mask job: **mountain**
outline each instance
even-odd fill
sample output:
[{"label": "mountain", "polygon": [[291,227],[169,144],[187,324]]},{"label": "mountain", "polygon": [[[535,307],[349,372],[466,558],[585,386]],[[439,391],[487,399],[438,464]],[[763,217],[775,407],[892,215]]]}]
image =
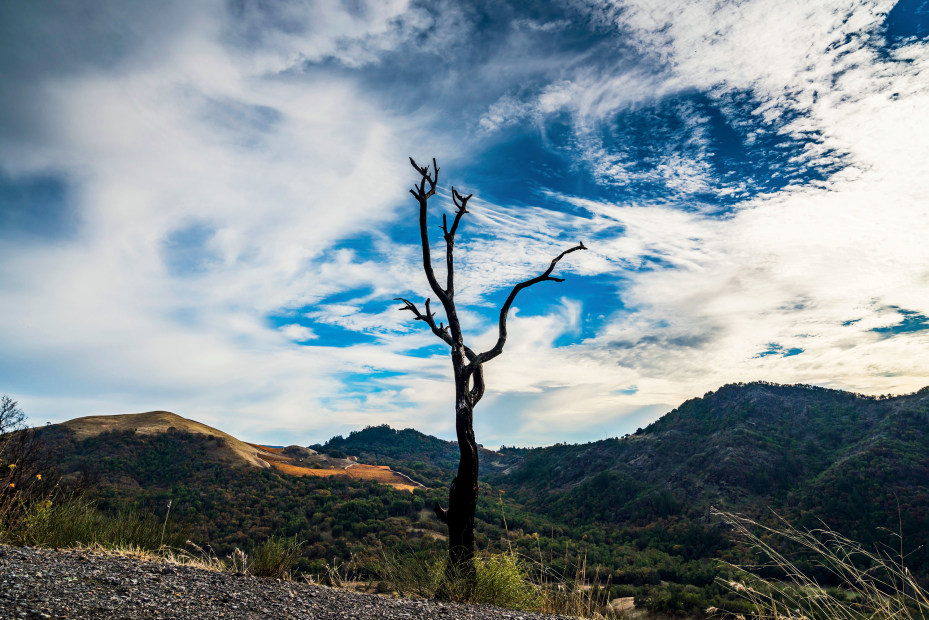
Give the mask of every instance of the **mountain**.
[{"label": "mountain", "polygon": [[[808,528],[825,525],[869,545],[889,542],[887,531],[898,533],[909,546],[919,547],[929,524],[929,387],[905,396],[875,397],[804,385],[781,385],[759,382],[729,385],[689,401],[633,435],[576,445],[563,444],[533,449],[506,448],[482,454],[481,480],[504,492],[527,511],[572,526],[666,529],[673,539],[692,539],[691,526],[708,522],[711,507],[771,519],[774,512]],[[388,463],[398,470],[424,471],[423,462],[434,468],[432,479],[452,476],[458,446],[411,431],[372,427],[318,446],[323,452],[337,445],[341,450],[362,452],[370,462]],[[910,563],[929,577],[929,552],[920,547],[909,558]],[[398,446],[415,445],[415,456],[404,460]],[[716,545],[711,532],[697,537]]]},{"label": "mountain", "polygon": [[698,516],[709,507],[755,513],[770,507],[790,515],[808,511],[846,531],[899,525],[896,504],[913,534],[929,529],[929,494],[924,486],[929,478],[929,388],[908,396],[878,398],[815,387],[755,383],[728,385],[684,404],[634,435],[580,445],[565,445],[529,450],[514,468],[498,473],[488,473],[487,481],[510,491],[532,508],[578,522],[646,522],[658,516],[683,515]]},{"label": "mountain", "polygon": [[[748,550],[730,540],[726,527],[710,514],[711,506],[743,513],[774,523],[776,513],[805,528],[827,525],[871,547],[876,544],[899,543],[888,531],[902,535],[910,569],[922,579],[929,579],[929,553],[919,546],[929,528],[929,388],[908,396],[877,398],[814,387],[754,383],[729,385],[688,401],[636,434],[585,444],[481,451],[481,491],[476,514],[477,541],[481,550],[513,550],[544,563],[548,570],[570,573],[582,563],[589,579],[608,577],[614,597],[635,597],[636,605],[656,612],[693,615],[710,606],[732,609],[732,597],[716,581],[725,571],[713,558],[746,563]],[[60,470],[70,479],[81,478],[102,508],[116,510],[128,503],[146,507],[162,517],[171,500],[171,521],[185,524],[192,539],[226,554],[237,546],[247,551],[270,536],[296,536],[307,543],[299,570],[320,574],[339,564],[358,577],[375,575],[383,553],[416,553],[428,557],[442,551],[445,530],[428,508],[436,501],[446,502],[447,488],[457,466],[458,445],[416,431],[374,426],[310,447],[271,448],[243,442],[221,431],[163,411],[143,414],[87,418],[39,429],[39,435],[54,449]],[[824,573],[814,575],[827,585],[831,577]]]},{"label": "mountain", "polygon": [[320,454],[308,448],[297,446],[278,448],[244,442],[220,430],[166,411],[153,411],[145,413],[80,417],[42,430],[43,434],[59,443],[72,445],[71,449],[62,450],[66,458],[86,461],[88,456],[75,447],[79,445],[93,446],[94,442],[88,444],[86,440],[101,437],[119,437],[131,444],[131,437],[153,436],[168,433],[206,436],[207,441],[198,457],[206,462],[213,462],[232,467],[255,467],[263,469],[273,468],[291,475],[323,477],[336,476],[372,480],[386,484],[398,489],[410,491],[424,486],[405,475],[393,471],[387,466],[370,465],[359,462],[357,458],[336,458]]},{"label": "mountain", "polygon": [[[841,520],[846,513],[857,514],[873,505],[887,508],[897,503],[928,529],[925,482],[929,481],[929,387],[911,395],[881,398],[804,385],[782,385],[759,382],[729,385],[688,401],[636,434],[583,444],[564,444],[532,449],[502,448],[500,452],[481,450],[481,479],[520,498],[528,507],[575,522],[627,523],[676,514],[700,515],[707,507],[754,512],[753,508],[801,506]],[[409,429],[399,431],[380,426],[367,428],[315,447],[322,452],[335,450],[364,455],[367,460],[413,471],[430,471],[430,477],[449,476],[457,465],[457,444],[430,437]]]},{"label": "mountain", "polygon": [[[347,454],[355,455],[361,460],[391,467],[432,485],[446,486],[457,469],[459,457],[458,444],[427,435],[413,429],[396,430],[386,425],[366,427],[362,430],[351,432],[348,437],[336,436],[326,442],[311,447],[323,453],[337,456]],[[479,445],[480,463],[484,471],[504,471],[518,461],[518,457],[488,450]]]}]

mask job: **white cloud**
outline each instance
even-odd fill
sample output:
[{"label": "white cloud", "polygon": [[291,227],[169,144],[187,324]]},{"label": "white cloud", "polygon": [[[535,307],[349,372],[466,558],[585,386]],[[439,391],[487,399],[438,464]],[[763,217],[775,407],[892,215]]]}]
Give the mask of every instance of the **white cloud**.
[{"label": "white cloud", "polygon": [[303,325],[297,324],[289,324],[281,326],[279,329],[282,333],[289,338],[297,342],[302,342],[317,339],[318,335],[314,333],[311,329]]},{"label": "white cloud", "polygon": [[[230,19],[218,3],[173,7],[153,29],[132,28],[134,45],[108,59],[78,59],[52,72],[36,58],[0,99],[18,127],[0,122],[0,167],[16,178],[38,173],[62,175],[80,223],[70,238],[48,242],[14,240],[0,248],[2,391],[14,391],[34,419],[62,419],[84,414],[168,408],[255,440],[276,442],[274,432],[307,442],[379,421],[451,436],[452,423],[448,359],[408,354],[439,342],[407,313],[369,302],[428,293],[415,242],[398,243],[390,228],[414,212],[407,191],[407,154],[436,154],[449,170],[481,152],[482,144],[519,126],[569,118],[576,149],[605,186],[655,181],[686,195],[715,187],[705,120],[695,109],[679,109],[680,130],[644,172],[622,145],[604,143],[601,129],[621,111],[641,110],[679,93],[702,91],[723,107],[729,92],[751,92],[758,125],[791,138],[818,136],[798,158],[829,163],[841,153],[843,168],[817,185],[796,184],[742,203],[725,219],[671,202],[622,204],[548,192],[535,207],[513,207],[475,198],[458,242],[458,298],[463,322],[477,349],[491,346],[497,334],[491,311],[514,283],[536,275],[562,250],[583,239],[591,251],[572,254],[557,267],[560,276],[614,278],[624,307],[607,315],[601,333],[577,345],[554,347],[564,335],[577,340],[592,306],[548,282],[532,292],[562,301],[537,317],[515,309],[506,353],[487,367],[488,393],[477,414],[483,442],[545,443],[593,429],[614,434],[725,382],[754,379],[819,383],[874,393],[915,389],[929,382],[926,330],[888,336],[871,330],[902,322],[901,309],[929,315],[929,254],[926,248],[929,147],[916,136],[929,135],[926,43],[911,42],[884,55],[870,46],[888,2],[610,3],[601,14],[635,51],[617,47],[609,61],[559,49],[540,54],[537,36],[553,36],[569,24],[523,20],[472,70],[475,84],[495,86],[483,99],[468,89],[450,113],[437,95],[411,113],[367,90],[352,68],[375,66],[418,39],[456,32],[434,55],[452,54],[472,25],[434,24],[427,12],[400,1],[359,3],[353,12],[324,3],[278,5],[273,15],[253,7]],[[376,343],[344,347],[325,346],[304,319],[374,335]],[[441,131],[449,114],[469,116],[484,133],[463,138],[475,155],[456,151],[458,139]],[[436,76],[429,92],[456,92],[457,69]],[[190,260],[168,261],[173,239],[187,240]],[[773,344],[803,353],[758,357]],[[574,205],[571,212],[549,209],[555,201]],[[349,293],[339,304],[323,300],[335,293]],[[281,329],[267,318],[291,317]]]},{"label": "white cloud", "polygon": [[[34,110],[44,135],[0,150],[0,166],[20,174],[49,170],[65,171],[75,190],[71,198],[82,222],[76,239],[53,246],[17,244],[0,249],[5,308],[0,324],[7,356],[24,370],[6,375],[25,403],[54,385],[61,386],[60,401],[45,395],[29,413],[59,419],[102,411],[73,409],[110,396],[108,412],[155,408],[162,397],[176,403],[179,414],[214,417],[218,408],[237,412],[230,431],[261,408],[264,421],[312,429],[302,418],[326,397],[337,398],[341,384],[335,375],[362,368],[348,351],[322,357],[285,342],[266,321],[267,313],[308,304],[353,283],[366,284],[379,275],[343,251],[327,252],[334,240],[384,226],[405,191],[397,183],[408,146],[418,130],[366,101],[351,81],[321,77],[308,86],[295,80],[266,78],[267,66],[244,65],[217,33],[216,16],[204,7],[179,29],[161,57],[126,57],[121,71],[97,70],[38,77],[44,104]],[[164,239],[194,222],[204,222],[213,233],[203,248],[214,258],[205,271],[178,276],[167,271]],[[283,330],[286,336],[304,341],[313,332],[292,324]],[[373,17],[384,24],[392,18],[377,8]],[[98,394],[72,405],[72,394]],[[391,360],[392,368],[408,365],[405,360]]]},{"label": "white cloud", "polygon": [[410,0],[362,0],[350,8],[343,4],[313,2],[267,3],[242,3],[227,24],[227,36],[242,47],[243,53],[235,60],[246,63],[256,71],[263,73],[278,73],[297,68],[303,64],[331,60],[350,67],[376,64],[383,53],[394,51],[410,38],[435,26],[433,17],[426,10],[411,6]]}]

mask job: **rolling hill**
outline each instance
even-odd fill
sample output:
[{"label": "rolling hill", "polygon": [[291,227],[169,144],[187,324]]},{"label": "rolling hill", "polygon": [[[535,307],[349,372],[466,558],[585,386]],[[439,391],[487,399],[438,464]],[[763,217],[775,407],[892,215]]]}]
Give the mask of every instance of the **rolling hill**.
[{"label": "rolling hill", "polygon": [[210,441],[209,446],[200,457],[207,461],[215,461],[234,467],[274,468],[290,475],[324,477],[337,476],[376,481],[398,489],[410,491],[424,486],[405,475],[395,472],[386,466],[361,464],[354,458],[335,458],[319,454],[313,450],[298,446],[275,448],[244,442],[220,430],[166,411],[153,411],[145,413],[80,417],[45,429],[45,434],[70,433],[72,439],[78,442],[105,434],[156,435],[171,432],[206,436]]},{"label": "rolling hill", "polygon": [[643,522],[673,513],[696,518],[709,507],[759,514],[769,507],[792,517],[805,512],[851,535],[872,539],[875,527],[898,527],[898,515],[914,541],[929,528],[929,495],[925,486],[929,475],[929,388],[911,395],[888,398],[875,398],[822,388],[755,383],[725,386],[700,398],[690,400],[634,435],[582,445],[530,449],[508,473],[488,473],[488,481],[511,491],[530,507],[581,522]]}]

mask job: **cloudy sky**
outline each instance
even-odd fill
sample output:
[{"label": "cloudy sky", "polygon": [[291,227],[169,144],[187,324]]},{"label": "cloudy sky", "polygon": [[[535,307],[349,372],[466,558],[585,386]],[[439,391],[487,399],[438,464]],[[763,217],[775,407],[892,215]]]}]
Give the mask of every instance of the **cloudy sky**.
[{"label": "cloudy sky", "polygon": [[380,422],[453,438],[453,394],[447,348],[392,299],[401,296],[420,302],[430,292],[421,268],[410,156],[441,166],[439,195],[432,201],[433,233],[450,206],[450,185],[475,195],[456,244],[458,305],[472,349],[493,345],[497,309],[514,283],[541,273],[554,255],[582,240],[591,250],[568,255],[557,268],[564,283],[544,282],[521,293],[512,314],[507,349],[486,367],[488,390],[476,413],[476,437],[488,446],[590,440],[632,432],[690,398],[738,380],[807,383],[873,394],[910,392],[929,384],[929,8],[924,0],[562,1],[532,2],[413,0],[94,2],[3,2],[0,11],[0,392],[16,398],[35,424],[87,415],[167,409],[257,442],[306,444]]}]

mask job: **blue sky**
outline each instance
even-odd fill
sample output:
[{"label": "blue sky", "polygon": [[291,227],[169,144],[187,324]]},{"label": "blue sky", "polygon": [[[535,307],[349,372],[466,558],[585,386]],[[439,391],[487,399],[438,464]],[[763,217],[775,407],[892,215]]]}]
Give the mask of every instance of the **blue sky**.
[{"label": "blue sky", "polygon": [[570,255],[557,267],[563,283],[542,283],[523,292],[515,304],[506,351],[486,367],[488,390],[476,413],[475,432],[485,445],[537,445],[631,433],[686,400],[733,381],[803,382],[873,394],[911,392],[929,383],[929,13],[925,1],[643,1],[459,2],[395,0],[244,2],[57,2],[0,4],[0,392],[16,398],[35,424],[87,415],[167,409],[254,441],[307,444],[374,423],[454,437],[451,368],[444,345],[398,308],[395,296],[421,301],[429,291],[420,264],[415,203],[407,192],[416,178],[406,158],[437,159],[443,171],[432,214],[451,213],[450,186],[475,193],[456,244],[458,302],[468,341],[478,350],[493,344],[497,308],[513,284],[542,272],[554,255],[582,240],[591,250]]}]

